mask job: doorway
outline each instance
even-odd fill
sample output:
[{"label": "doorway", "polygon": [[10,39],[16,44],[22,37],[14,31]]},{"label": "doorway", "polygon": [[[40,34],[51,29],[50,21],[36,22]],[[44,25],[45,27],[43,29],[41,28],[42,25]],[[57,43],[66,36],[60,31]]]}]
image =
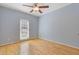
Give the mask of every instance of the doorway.
[{"label": "doorway", "polygon": [[29,21],[25,19],[20,19],[20,40],[27,40],[29,37]]}]

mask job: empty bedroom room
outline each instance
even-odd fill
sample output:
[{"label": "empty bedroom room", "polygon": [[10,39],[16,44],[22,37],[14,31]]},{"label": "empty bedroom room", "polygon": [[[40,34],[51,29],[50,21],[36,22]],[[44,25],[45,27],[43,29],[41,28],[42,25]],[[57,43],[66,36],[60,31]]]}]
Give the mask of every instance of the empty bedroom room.
[{"label": "empty bedroom room", "polygon": [[79,55],[79,3],[0,3],[0,55]]}]

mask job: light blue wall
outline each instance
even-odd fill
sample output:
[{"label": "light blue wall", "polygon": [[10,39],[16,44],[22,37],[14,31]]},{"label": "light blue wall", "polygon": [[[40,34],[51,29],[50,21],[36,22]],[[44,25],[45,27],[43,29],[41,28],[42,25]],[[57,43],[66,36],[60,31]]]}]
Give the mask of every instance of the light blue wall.
[{"label": "light blue wall", "polygon": [[41,18],[40,16],[39,23],[39,38],[40,38],[52,41],[58,42],[62,44],[64,44],[75,47],[79,47],[79,4],[72,4],[70,5],[69,5],[55,11],[54,11],[42,16]]},{"label": "light blue wall", "polygon": [[35,37],[33,38],[38,37],[38,17],[24,13],[14,10],[8,8],[2,7],[0,5],[0,45],[3,44],[13,43],[19,40],[20,39],[19,34],[20,36],[19,32],[20,28],[19,30],[19,21],[20,19],[24,19],[29,20],[30,24],[30,38],[31,38]]}]

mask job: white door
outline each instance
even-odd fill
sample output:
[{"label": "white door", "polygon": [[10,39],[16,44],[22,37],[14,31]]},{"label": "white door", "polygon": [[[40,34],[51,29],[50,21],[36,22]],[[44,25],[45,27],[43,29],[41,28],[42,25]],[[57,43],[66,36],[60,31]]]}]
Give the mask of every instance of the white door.
[{"label": "white door", "polygon": [[20,40],[25,40],[29,38],[29,21],[24,19],[21,19],[20,22]]}]

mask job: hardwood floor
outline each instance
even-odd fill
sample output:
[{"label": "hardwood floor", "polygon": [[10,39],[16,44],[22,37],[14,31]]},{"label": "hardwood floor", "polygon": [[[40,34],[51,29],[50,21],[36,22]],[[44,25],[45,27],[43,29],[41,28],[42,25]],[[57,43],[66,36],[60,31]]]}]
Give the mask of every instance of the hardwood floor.
[{"label": "hardwood floor", "polygon": [[0,48],[0,55],[22,55],[20,54],[25,55],[79,55],[79,49],[74,48],[63,45],[57,43],[51,42],[44,40],[36,39],[32,39],[34,40],[23,41],[25,42],[20,42],[13,44],[2,46]]}]

